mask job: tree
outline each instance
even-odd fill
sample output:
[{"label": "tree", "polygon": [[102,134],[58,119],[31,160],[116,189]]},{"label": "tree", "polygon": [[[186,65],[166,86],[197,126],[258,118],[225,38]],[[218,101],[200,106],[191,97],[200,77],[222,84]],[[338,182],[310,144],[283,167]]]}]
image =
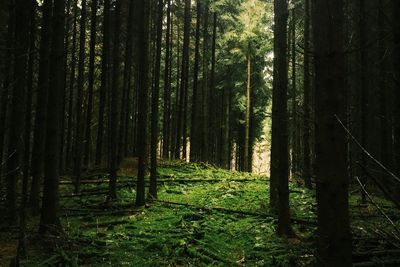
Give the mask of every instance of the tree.
[{"label": "tree", "polygon": [[93,94],[95,79],[95,54],[97,22],[97,0],[92,0],[91,11],[91,19],[90,42],[90,47],[89,66],[89,70],[88,77],[89,75],[88,94],[87,102],[86,121],[86,127],[84,145],[84,166],[88,167],[90,156],[91,132],[91,128],[93,108]]},{"label": "tree", "polygon": [[190,13],[191,5],[191,0],[185,0],[184,25],[184,30],[182,53],[182,59],[180,83],[180,90],[179,94],[180,96],[179,100],[177,124],[177,136],[175,156],[176,158],[180,158],[180,152],[182,148],[182,157],[185,158],[186,154],[186,120],[187,116],[185,111],[187,110],[188,89],[189,63],[189,53],[190,35],[190,31],[191,11]]},{"label": "tree", "polygon": [[311,177],[312,176],[311,169],[311,144],[310,140],[311,124],[311,78],[310,57],[311,53],[310,44],[310,33],[311,29],[310,20],[310,15],[311,9],[310,4],[310,0],[305,0],[305,6],[304,29],[304,53],[303,94],[304,103],[303,106],[303,111],[304,115],[303,122],[303,170],[302,174],[305,184],[307,188],[312,188]]},{"label": "tree", "polygon": [[36,104],[37,107],[36,112],[33,139],[31,173],[32,178],[29,202],[32,214],[36,214],[39,212],[40,202],[39,192],[40,190],[40,183],[43,173],[45,146],[45,138],[47,118],[47,98],[49,87],[49,79],[50,71],[49,67],[50,63],[50,52],[51,28],[52,10],[53,6],[51,1],[45,0],[42,7],[41,38],[39,51],[40,61],[39,60],[38,88]]},{"label": "tree", "polygon": [[117,139],[118,135],[118,104],[120,85],[119,79],[120,79],[119,73],[120,71],[120,59],[119,55],[120,43],[121,15],[121,0],[116,0],[115,15],[114,37],[113,48],[113,62],[112,73],[111,96],[110,114],[109,133],[110,142],[109,157],[109,173],[110,177],[109,188],[109,197],[111,200],[116,199],[117,169],[118,167],[118,158],[117,149],[118,143]]},{"label": "tree", "polygon": [[80,191],[81,176],[82,160],[82,130],[83,126],[82,122],[83,114],[82,115],[83,106],[84,76],[85,74],[85,55],[86,46],[85,48],[86,36],[86,23],[87,19],[86,0],[82,0],[81,5],[80,33],[79,44],[78,74],[77,83],[76,117],[76,123],[74,145],[74,164],[75,186],[75,193],[79,193]]},{"label": "tree", "polygon": [[53,104],[47,106],[47,120],[46,133],[45,156],[45,170],[42,207],[40,222],[39,232],[43,235],[49,232],[54,234],[58,233],[60,224],[58,211],[59,207],[59,157],[60,135],[60,113],[64,76],[64,64],[60,64],[64,59],[64,45],[65,23],[65,0],[59,0],[54,2],[52,23],[53,33],[51,41],[50,70],[50,80],[48,96],[48,102]]},{"label": "tree", "polygon": [[318,231],[317,256],[320,265],[329,266],[352,266],[351,236],[348,209],[348,181],[345,133],[336,119],[345,120],[346,74],[344,39],[344,1],[331,0],[327,1],[318,0],[313,3],[312,24],[314,32],[315,79],[316,93],[316,168]]},{"label": "tree", "polygon": [[163,152],[162,154],[164,158],[169,158],[170,154],[170,143],[171,135],[170,137],[171,119],[171,73],[172,65],[171,67],[172,55],[172,46],[171,33],[172,29],[171,24],[171,0],[167,0],[166,22],[167,26],[166,30],[165,45],[166,49],[165,56],[164,83],[164,105],[163,128]]},{"label": "tree", "polygon": [[7,184],[6,199],[6,205],[8,209],[8,214],[11,222],[16,219],[17,214],[16,199],[16,192],[17,180],[21,172],[22,167],[24,163],[20,159],[23,148],[23,119],[26,88],[26,80],[29,45],[29,28],[30,8],[26,6],[25,1],[21,0],[15,0],[15,17],[17,18],[15,24],[15,37],[14,60],[14,85],[11,94],[11,111],[9,123],[8,152],[8,158],[6,166],[6,180]]},{"label": "tree", "polygon": [[137,183],[136,206],[143,206],[145,203],[145,183],[144,178],[146,169],[147,151],[146,145],[147,141],[147,110],[148,94],[149,90],[148,86],[148,71],[149,67],[148,52],[148,36],[149,18],[148,1],[144,0],[138,0],[137,6],[138,10],[138,42],[137,51],[138,59],[137,63],[138,71],[138,83],[139,89],[138,96],[140,100],[138,110],[138,141],[137,145],[138,153],[138,170]]},{"label": "tree", "polygon": [[190,145],[190,161],[197,161],[199,158],[199,141],[200,135],[199,137],[198,117],[199,109],[198,111],[199,94],[198,90],[199,82],[199,74],[200,52],[201,16],[201,10],[202,6],[200,0],[197,0],[196,21],[195,46],[195,53],[193,73],[193,88],[192,105],[191,122]]},{"label": "tree", "polygon": [[288,8],[286,0],[276,0],[274,3],[275,21],[274,30],[274,77],[272,107],[272,117],[271,174],[271,186],[270,203],[272,208],[277,208],[278,212],[278,234],[284,236],[289,236],[293,235],[290,224],[289,201],[289,190],[288,186],[289,170],[288,131],[287,98],[288,71],[287,60],[287,30]]},{"label": "tree", "polygon": [[103,143],[105,114],[106,96],[107,91],[108,87],[109,51],[109,44],[110,30],[109,26],[110,14],[110,0],[104,0],[103,17],[103,38],[102,42],[103,44],[102,48],[101,79],[99,105],[98,123],[96,145],[96,149],[95,164],[100,166],[102,159]]}]

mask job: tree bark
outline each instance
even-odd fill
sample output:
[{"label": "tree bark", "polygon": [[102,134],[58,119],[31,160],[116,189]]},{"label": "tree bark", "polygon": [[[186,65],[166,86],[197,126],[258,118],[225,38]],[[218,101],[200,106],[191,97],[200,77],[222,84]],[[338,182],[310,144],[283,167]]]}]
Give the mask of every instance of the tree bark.
[{"label": "tree bark", "polygon": [[58,209],[59,211],[59,161],[60,131],[60,110],[61,106],[64,77],[64,64],[60,64],[64,61],[65,8],[65,0],[58,0],[54,2],[52,25],[54,32],[52,39],[50,62],[50,80],[48,96],[48,101],[53,105],[48,105],[47,110],[48,118],[47,116],[45,155],[45,171],[42,209],[40,221],[39,233],[43,235],[49,232],[55,234],[59,234],[60,223]]},{"label": "tree bark", "polygon": [[88,75],[89,79],[88,88],[87,109],[86,114],[86,127],[84,143],[84,166],[87,168],[89,164],[90,156],[91,134],[91,128],[93,108],[93,94],[95,78],[95,54],[97,22],[97,4],[98,0],[92,0],[91,11],[91,19],[90,42],[89,71]]},{"label": "tree bark", "polygon": [[148,71],[149,67],[148,50],[148,36],[149,18],[148,1],[144,0],[138,0],[138,47],[137,45],[138,53],[138,64],[137,62],[138,70],[139,88],[138,97],[139,101],[138,112],[138,138],[137,142],[138,156],[138,170],[137,183],[136,206],[143,206],[145,203],[145,183],[144,179],[146,170],[147,152],[147,111],[149,86]]},{"label": "tree bark", "polygon": [[74,149],[74,164],[75,186],[75,193],[80,193],[80,186],[82,163],[82,132],[83,125],[82,121],[83,115],[82,116],[83,106],[83,99],[85,67],[85,54],[86,46],[85,48],[86,36],[86,23],[87,19],[86,0],[82,0],[81,5],[80,33],[79,48],[78,72],[77,85],[77,92],[76,115],[76,121]]},{"label": "tree bark", "polygon": [[272,107],[272,131],[271,162],[271,188],[270,201],[271,207],[278,210],[278,227],[277,231],[280,236],[292,236],[293,234],[290,223],[289,202],[289,190],[288,186],[289,170],[288,131],[287,96],[288,71],[287,58],[287,32],[288,6],[286,0],[275,0],[274,5],[275,18],[274,37],[274,77]]},{"label": "tree bark", "polygon": [[26,89],[26,80],[29,45],[29,21],[30,13],[29,8],[26,8],[26,3],[22,0],[15,0],[15,18],[19,18],[15,20],[15,36],[14,59],[14,84],[11,96],[11,111],[9,124],[8,155],[6,165],[6,180],[7,184],[6,199],[6,205],[11,222],[15,220],[17,215],[16,198],[16,191],[17,179],[19,178],[23,164],[20,159],[23,148],[23,119]]},{"label": "tree bark", "polygon": [[152,96],[151,128],[151,158],[150,179],[149,196],[154,199],[158,198],[157,197],[157,151],[159,138],[158,135],[159,99],[159,96],[161,59],[161,50],[163,18],[163,0],[158,0],[157,24],[156,43],[155,73],[154,82],[154,86]]},{"label": "tree bark", "polygon": [[344,38],[344,0],[316,0],[313,7],[313,20],[315,55],[316,89],[316,167],[318,234],[317,249],[319,265],[330,266],[352,266],[352,254],[351,237],[348,207],[348,188],[349,182],[347,170],[346,142],[345,133],[336,118],[345,121],[346,111],[345,103],[347,86],[346,81],[346,72]]},{"label": "tree bark", "polygon": [[104,0],[103,27],[103,41],[102,52],[101,75],[100,95],[99,104],[99,108],[98,123],[96,145],[96,154],[95,163],[98,167],[102,163],[103,140],[104,132],[105,108],[106,98],[108,86],[108,75],[109,53],[109,44],[110,32],[109,28],[110,6],[110,0]]}]

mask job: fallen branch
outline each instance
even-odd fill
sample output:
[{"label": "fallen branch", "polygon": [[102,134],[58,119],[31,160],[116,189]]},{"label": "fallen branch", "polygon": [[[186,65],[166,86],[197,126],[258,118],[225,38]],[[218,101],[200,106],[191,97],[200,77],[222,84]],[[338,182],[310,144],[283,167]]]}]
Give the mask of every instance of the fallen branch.
[{"label": "fallen branch", "polygon": [[400,231],[392,220],[388,216],[380,207],[373,199],[369,193],[367,191],[362,183],[357,176],[356,178],[361,188],[364,192],[371,202],[379,211],[389,222],[393,227],[396,232],[400,234]]}]

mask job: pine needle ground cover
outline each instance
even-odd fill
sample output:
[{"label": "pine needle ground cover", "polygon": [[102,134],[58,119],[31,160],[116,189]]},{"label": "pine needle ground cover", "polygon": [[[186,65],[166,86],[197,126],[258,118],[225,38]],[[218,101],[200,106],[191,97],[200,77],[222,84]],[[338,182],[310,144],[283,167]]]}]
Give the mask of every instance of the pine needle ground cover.
[{"label": "pine needle ground cover", "polygon": [[[178,162],[164,162],[159,169],[159,198],[148,206],[138,209],[133,206],[135,196],[134,175],[122,171],[119,180],[118,202],[107,203],[106,198],[107,187],[106,178],[99,175],[92,175],[92,180],[85,180],[81,195],[72,195],[73,187],[67,178],[62,182],[62,210],[64,231],[63,238],[50,241],[33,243],[30,247],[28,258],[22,265],[27,266],[312,266],[315,261],[315,251],[316,207],[313,194],[294,181],[290,184],[291,194],[291,212],[294,228],[299,238],[284,240],[276,235],[276,216],[268,209],[269,182],[267,177],[222,170],[205,164],[190,164]],[[352,221],[354,236],[355,258],[361,266],[380,266],[379,262],[392,262],[396,260],[397,250],[386,241],[381,241],[377,238],[376,229],[389,236],[393,229],[379,214],[373,205],[362,206],[358,205],[359,197],[356,193],[351,198]],[[390,207],[390,204],[378,198],[380,205]],[[394,253],[378,253],[390,250]],[[371,254],[371,250],[377,253]]]}]

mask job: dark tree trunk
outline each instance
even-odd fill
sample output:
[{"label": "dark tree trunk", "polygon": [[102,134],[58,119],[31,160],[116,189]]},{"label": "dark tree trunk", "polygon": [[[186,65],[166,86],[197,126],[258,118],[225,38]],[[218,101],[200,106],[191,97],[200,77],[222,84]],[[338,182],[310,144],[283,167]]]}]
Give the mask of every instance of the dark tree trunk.
[{"label": "dark tree trunk", "polygon": [[49,88],[49,75],[50,71],[49,66],[51,32],[51,26],[52,10],[53,6],[52,1],[48,0],[43,1],[42,11],[41,38],[39,56],[40,54],[38,81],[37,97],[36,104],[37,108],[33,136],[34,134],[32,153],[32,157],[31,174],[32,178],[30,194],[30,208],[32,213],[36,215],[39,211],[40,203],[40,198],[39,194],[40,188],[40,183],[43,172],[46,125],[47,121],[47,96]]},{"label": "dark tree trunk", "polygon": [[184,31],[182,53],[181,78],[180,76],[180,95],[178,109],[177,127],[176,154],[176,158],[181,158],[180,152],[182,149],[182,156],[185,157],[186,153],[185,148],[186,150],[186,115],[185,110],[187,110],[188,77],[189,65],[189,51],[190,35],[190,31],[191,11],[190,13],[191,0],[185,0],[184,25]]},{"label": "dark tree trunk", "polygon": [[71,57],[70,68],[69,89],[68,110],[67,129],[66,152],[66,162],[65,166],[70,168],[71,164],[71,154],[73,153],[72,148],[73,121],[73,113],[74,93],[76,65],[76,57],[77,35],[77,17],[78,11],[77,0],[74,0],[73,16],[74,20],[73,25]]},{"label": "dark tree trunk", "polygon": [[110,4],[110,0],[104,0],[103,28],[103,39],[101,71],[101,81],[100,90],[99,107],[98,124],[96,144],[96,156],[95,163],[97,166],[101,164],[102,160],[103,143],[104,129],[104,118],[106,98],[107,93],[108,83],[109,46],[110,30],[109,31]]},{"label": "dark tree trunk", "polygon": [[64,78],[64,64],[61,64],[65,58],[64,53],[65,16],[65,0],[57,0],[54,4],[52,24],[54,32],[52,39],[50,62],[50,80],[48,96],[48,101],[53,105],[48,105],[47,110],[46,145],[45,146],[45,167],[44,186],[42,208],[39,231],[43,235],[50,231],[54,234],[58,234],[60,224],[58,211],[59,207],[59,157],[60,135],[60,111],[62,99],[62,94]]},{"label": "dark tree trunk", "polygon": [[202,134],[201,143],[201,161],[206,162],[209,160],[209,116],[210,116],[209,112],[208,99],[209,95],[208,78],[209,67],[208,66],[209,62],[208,49],[209,49],[208,44],[209,32],[208,34],[209,18],[209,1],[207,0],[205,2],[203,14],[204,14],[203,29],[203,53],[202,71],[203,71],[202,75],[203,79],[202,83],[201,100],[202,105],[201,110],[201,130]]},{"label": "dark tree trunk", "polygon": [[215,81],[216,59],[216,49],[217,27],[216,14],[214,11],[212,15],[213,18],[211,48],[211,69],[209,95],[209,126],[208,124],[209,130],[209,145],[210,149],[209,154],[209,160],[214,163],[216,159],[216,127],[216,121],[217,117],[215,116],[217,113],[216,104],[216,98],[217,94]]},{"label": "dark tree trunk", "polygon": [[6,41],[6,47],[9,48],[5,53],[4,64],[4,78],[2,86],[1,100],[0,127],[0,160],[3,164],[0,164],[0,189],[2,189],[3,181],[3,172],[2,172],[4,164],[3,163],[5,145],[6,127],[6,120],[8,113],[10,85],[12,78],[13,51],[12,48],[14,42],[15,24],[15,5],[14,0],[9,0],[9,14]]},{"label": "dark tree trunk", "polygon": [[154,82],[154,86],[152,94],[152,101],[151,124],[151,158],[150,179],[149,194],[150,198],[157,198],[157,150],[159,138],[158,135],[159,99],[160,76],[161,60],[161,53],[162,37],[163,15],[163,0],[158,0],[157,22],[156,45],[155,70]]},{"label": "dark tree trunk", "polygon": [[116,199],[117,172],[118,166],[118,156],[117,152],[118,140],[117,141],[118,133],[118,103],[120,87],[120,58],[119,54],[120,44],[121,14],[121,0],[117,0],[115,10],[114,42],[113,45],[113,65],[112,74],[111,97],[110,122],[108,131],[109,133],[110,147],[109,152],[110,156],[109,171],[110,176],[109,191],[109,199]]},{"label": "dark tree trunk", "polygon": [[62,118],[61,128],[60,147],[60,160],[59,158],[60,166],[60,173],[65,173],[65,163],[64,159],[65,153],[64,154],[65,144],[65,126],[67,119],[66,109],[67,107],[67,89],[68,57],[70,50],[69,51],[70,43],[70,35],[71,21],[70,17],[71,6],[72,0],[66,0],[66,13],[65,32],[65,36],[64,40],[65,44],[64,77],[64,85],[62,95],[63,95],[62,100],[61,118]]},{"label": "dark tree trunk", "polygon": [[129,117],[129,106],[130,88],[130,84],[132,69],[133,45],[133,40],[134,32],[133,34],[134,16],[134,2],[131,1],[129,5],[129,12],[127,26],[127,34],[125,47],[126,47],[124,63],[123,83],[122,92],[123,90],[121,101],[120,119],[118,145],[118,161],[119,163],[126,153],[126,147],[128,146],[127,137],[126,139]]},{"label": "dark tree trunk", "polygon": [[293,234],[290,224],[289,201],[289,190],[288,186],[289,170],[288,131],[287,96],[288,71],[287,58],[287,31],[288,9],[286,0],[275,0],[274,9],[275,14],[274,41],[274,73],[272,117],[272,131],[271,162],[271,187],[270,202],[272,208],[277,208],[278,212],[278,227],[277,231],[280,236],[290,236]]},{"label": "dark tree trunk", "polygon": [[138,0],[138,53],[137,51],[138,59],[138,64],[137,62],[138,70],[139,88],[138,97],[139,101],[138,112],[138,138],[137,142],[138,156],[138,170],[137,183],[136,206],[143,206],[145,203],[145,183],[144,179],[146,170],[147,152],[147,110],[149,86],[148,75],[149,64],[148,53],[148,36],[149,18],[148,1],[144,0]]},{"label": "dark tree trunk", "polygon": [[91,133],[91,129],[93,108],[93,94],[95,78],[95,56],[97,21],[97,0],[92,0],[91,11],[91,19],[90,42],[90,46],[89,67],[89,71],[88,75],[89,79],[88,88],[87,109],[86,114],[86,128],[84,144],[84,166],[87,168],[89,164],[90,156]]},{"label": "dark tree trunk", "polygon": [[400,1],[392,0],[392,8],[394,12],[393,17],[394,19],[393,24],[394,46],[394,56],[393,54],[394,62],[394,92],[395,98],[394,121],[394,161],[396,170],[395,170],[398,175],[400,174],[400,34],[399,30],[400,26]]},{"label": "dark tree trunk", "polygon": [[311,80],[310,55],[311,55],[310,44],[310,37],[311,25],[310,20],[311,4],[310,0],[305,0],[305,7],[304,30],[304,78],[303,82],[304,92],[303,96],[304,102],[303,113],[304,111],[303,126],[303,171],[302,175],[307,188],[312,188],[311,178],[312,174],[311,161],[311,144],[310,140],[311,138],[310,134],[311,130]]},{"label": "dark tree trunk", "polygon": [[82,132],[83,125],[82,121],[83,115],[82,113],[83,109],[83,99],[85,68],[85,54],[86,46],[85,48],[86,36],[86,23],[87,19],[86,0],[82,0],[81,5],[80,33],[79,48],[78,72],[77,85],[77,92],[76,115],[76,121],[74,149],[74,164],[75,186],[75,193],[80,192],[81,174],[82,164]]},{"label": "dark tree trunk", "polygon": [[199,98],[198,96],[199,72],[200,50],[201,12],[201,1],[197,0],[197,11],[196,22],[195,45],[195,56],[194,60],[193,83],[193,88],[192,105],[191,122],[190,145],[190,161],[195,162],[199,160],[199,143],[198,141],[200,137],[199,133],[198,120],[198,112],[199,114],[198,105]]},{"label": "dark tree trunk", "polygon": [[24,163],[22,184],[21,193],[22,197],[19,211],[20,217],[19,225],[20,229],[19,236],[18,251],[17,256],[26,256],[26,226],[28,194],[28,185],[30,172],[29,166],[30,162],[31,126],[32,117],[31,113],[32,107],[33,79],[34,75],[35,52],[36,24],[35,18],[36,12],[36,7],[37,3],[35,0],[31,0],[27,8],[30,12],[29,23],[30,23],[29,34],[29,49],[28,53],[29,57],[28,65],[27,82],[25,122],[24,137],[25,144],[24,151]]},{"label": "dark tree trunk", "polygon": [[15,0],[15,36],[14,59],[14,83],[11,95],[11,111],[9,125],[9,134],[8,155],[6,165],[6,180],[7,184],[6,199],[6,205],[11,222],[16,219],[16,187],[20,172],[20,169],[23,164],[20,160],[23,148],[23,129],[25,94],[26,85],[27,77],[26,79],[29,45],[29,21],[30,13],[29,8],[26,8],[26,3],[22,0]]},{"label": "dark tree trunk", "polygon": [[171,0],[167,0],[167,10],[166,14],[167,18],[166,24],[167,23],[165,42],[166,42],[165,62],[164,79],[164,106],[163,129],[163,152],[162,154],[165,159],[170,157],[170,144],[171,134],[170,135],[171,118],[171,64],[172,57],[171,54],[172,47],[171,36]]},{"label": "dark tree trunk", "polygon": [[347,86],[346,81],[346,71],[344,41],[344,0],[316,0],[313,7],[313,24],[314,33],[316,84],[316,105],[315,109],[316,119],[316,171],[317,193],[318,235],[317,249],[319,265],[330,266],[352,266],[351,235],[348,208],[348,187],[349,183],[347,170],[346,143],[345,133],[336,118],[345,121],[346,111],[345,103]]}]

